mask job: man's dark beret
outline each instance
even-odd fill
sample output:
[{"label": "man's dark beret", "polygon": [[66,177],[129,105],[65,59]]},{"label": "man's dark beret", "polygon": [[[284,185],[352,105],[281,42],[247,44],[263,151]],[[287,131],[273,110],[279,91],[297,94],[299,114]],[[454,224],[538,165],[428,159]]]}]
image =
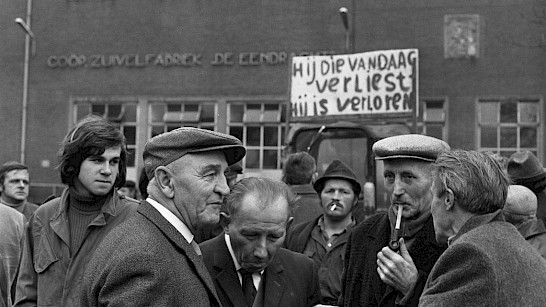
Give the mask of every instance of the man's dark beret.
[{"label": "man's dark beret", "polygon": [[246,150],[239,139],[230,135],[203,129],[188,127],[182,127],[169,132],[163,133],[156,136],[151,139],[146,143],[143,154],[144,163],[146,174],[149,179],[153,179],[155,169],[159,166],[165,166],[177,160],[186,154],[215,151],[222,151],[225,155],[228,165],[231,165],[241,160],[246,155]]},{"label": "man's dark beret", "polygon": [[450,146],[445,142],[436,138],[428,136],[416,134],[408,134],[389,137],[375,142],[372,148],[377,160],[398,159],[414,159],[431,162],[434,162],[440,153],[450,150]]}]

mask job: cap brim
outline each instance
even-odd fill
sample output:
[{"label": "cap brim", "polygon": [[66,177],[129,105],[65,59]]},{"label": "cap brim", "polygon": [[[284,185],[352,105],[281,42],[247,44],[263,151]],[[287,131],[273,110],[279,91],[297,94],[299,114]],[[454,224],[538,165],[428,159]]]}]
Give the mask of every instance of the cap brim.
[{"label": "cap brim", "polygon": [[418,156],[410,155],[391,155],[393,156],[379,157],[375,157],[375,160],[382,160],[401,159],[412,159],[424,161],[429,162],[434,162],[436,159]]}]

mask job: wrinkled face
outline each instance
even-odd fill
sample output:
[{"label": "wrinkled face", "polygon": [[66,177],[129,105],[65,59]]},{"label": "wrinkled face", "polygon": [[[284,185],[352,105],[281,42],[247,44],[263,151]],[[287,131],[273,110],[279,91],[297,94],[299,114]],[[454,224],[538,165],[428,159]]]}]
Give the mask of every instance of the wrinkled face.
[{"label": "wrinkled face", "polygon": [[288,204],[285,198],[279,198],[264,209],[255,204],[259,202],[258,197],[252,194],[247,194],[243,199],[240,208],[231,217],[229,225],[224,228],[225,232],[230,236],[231,243],[235,256],[241,267],[250,272],[258,272],[266,268],[273,260],[277,251],[282,245],[285,239],[288,214]]},{"label": "wrinkled face", "polygon": [[431,204],[431,211],[433,218],[436,240],[439,243],[447,243],[447,239],[455,233],[450,232],[451,228],[451,222],[449,218],[449,212],[446,206],[446,201],[447,193],[441,196],[438,196],[438,192],[433,184],[431,188],[431,192],[433,197]]},{"label": "wrinkled face", "polygon": [[228,165],[226,161],[225,156],[222,151],[214,151],[201,153],[187,154],[169,165],[173,164],[174,176],[174,203],[181,216],[186,225],[192,229],[198,229],[204,226],[219,223],[219,218],[220,208],[224,197],[230,192],[224,173]]},{"label": "wrinkled face", "polygon": [[109,193],[112,189],[119,173],[121,149],[120,145],[115,147],[107,148],[102,155],[89,156],[82,162],[78,176],[74,183],[76,189],[85,196],[103,196]]},{"label": "wrinkled face", "polygon": [[0,186],[1,196],[2,199],[7,202],[13,204],[24,202],[28,196],[29,192],[29,175],[28,170],[19,169],[21,170],[13,170],[6,173],[4,181]]},{"label": "wrinkled face", "polygon": [[416,218],[423,212],[430,210],[430,205],[432,198],[431,192],[432,176],[430,169],[430,163],[423,161],[408,159],[394,159],[390,160],[384,160],[384,181],[386,190],[389,195],[393,210],[397,212],[398,206],[403,206],[403,217],[407,219]]},{"label": "wrinkled face", "polygon": [[339,179],[328,179],[325,183],[324,187],[320,195],[322,208],[325,215],[331,219],[336,220],[341,220],[348,216],[351,212],[358,199],[353,190],[351,183],[345,180]]}]

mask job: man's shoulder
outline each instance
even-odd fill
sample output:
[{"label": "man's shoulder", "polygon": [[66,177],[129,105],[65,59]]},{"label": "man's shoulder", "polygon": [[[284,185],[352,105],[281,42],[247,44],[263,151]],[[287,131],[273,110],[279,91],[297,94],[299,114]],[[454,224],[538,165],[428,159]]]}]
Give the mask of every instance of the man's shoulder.
[{"label": "man's shoulder", "polygon": [[37,207],[35,211],[34,210],[34,215],[42,218],[46,217],[47,218],[51,216],[56,212],[58,211],[61,201],[61,197],[55,197],[50,199],[41,205]]},{"label": "man's shoulder", "polygon": [[387,212],[379,212],[367,218],[359,223],[354,227],[353,232],[359,232],[363,233],[376,232],[376,231],[386,229],[390,227]]},{"label": "man's shoulder", "polygon": [[284,265],[289,264],[297,268],[303,268],[307,266],[311,266],[312,267],[314,263],[310,258],[300,253],[289,250],[285,248],[279,248],[279,249],[276,256],[283,264]]},{"label": "man's shoulder", "polygon": [[0,218],[2,218],[2,220],[9,220],[13,222],[14,223],[24,225],[24,215],[15,209],[9,206],[2,203],[0,203]]}]

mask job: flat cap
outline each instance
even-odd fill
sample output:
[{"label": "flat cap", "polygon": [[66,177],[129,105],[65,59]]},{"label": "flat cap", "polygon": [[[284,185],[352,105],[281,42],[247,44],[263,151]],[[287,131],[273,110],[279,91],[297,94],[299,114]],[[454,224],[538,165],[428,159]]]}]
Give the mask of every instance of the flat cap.
[{"label": "flat cap", "polygon": [[152,180],[155,169],[159,166],[165,166],[177,160],[188,153],[195,153],[215,151],[222,151],[225,155],[228,165],[231,165],[241,160],[246,155],[246,150],[239,139],[230,135],[203,129],[188,127],[184,127],[160,134],[152,138],[146,143],[143,154],[144,165],[147,177]]},{"label": "flat cap", "polygon": [[434,162],[440,153],[450,150],[450,146],[445,142],[436,138],[428,136],[416,134],[408,134],[389,137],[375,142],[372,148],[377,160],[398,159],[414,159],[431,162]]}]

